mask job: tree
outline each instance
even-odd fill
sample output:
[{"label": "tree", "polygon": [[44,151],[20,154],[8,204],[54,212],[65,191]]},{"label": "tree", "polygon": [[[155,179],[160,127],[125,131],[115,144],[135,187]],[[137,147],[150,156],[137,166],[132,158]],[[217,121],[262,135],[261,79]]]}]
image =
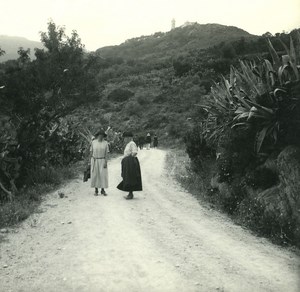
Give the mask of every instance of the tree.
[{"label": "tree", "polygon": [[23,65],[24,65],[29,62],[30,62],[30,49],[25,50],[25,49],[22,48],[24,47],[20,47],[18,51],[18,55],[19,55],[18,61]]},{"label": "tree", "polygon": [[270,38],[274,36],[269,32],[267,32],[262,35],[262,36],[266,38]]},{"label": "tree", "polygon": [[232,44],[231,43],[227,43],[227,45],[226,43],[222,49],[222,54],[224,58],[232,59],[236,57],[236,52]]},{"label": "tree", "polygon": [[173,66],[175,73],[175,75],[180,77],[188,73],[192,68],[192,59],[188,56],[181,55],[173,61]]},{"label": "tree", "polygon": [[4,55],[5,53],[5,51],[0,48],[0,56]]},{"label": "tree", "polygon": [[[81,104],[97,96],[97,89],[93,65],[85,55],[84,48],[76,31],[72,32],[71,36],[66,36],[64,28],[56,26],[51,20],[48,24],[48,32],[41,32],[41,40],[45,47],[44,49],[35,49],[36,60],[31,61],[29,57],[29,50],[19,49],[19,58],[1,66],[0,76],[4,86],[0,93],[1,112],[0,118],[7,117],[5,124],[0,130],[2,136],[5,126],[15,130],[9,132],[3,143],[0,143],[0,187],[6,194],[16,194],[18,186],[22,185],[29,171],[42,163],[47,166],[60,161],[67,162],[66,159],[60,159],[65,152],[67,135],[58,134],[63,116],[65,116]],[[74,135],[69,136],[74,146]]]}]

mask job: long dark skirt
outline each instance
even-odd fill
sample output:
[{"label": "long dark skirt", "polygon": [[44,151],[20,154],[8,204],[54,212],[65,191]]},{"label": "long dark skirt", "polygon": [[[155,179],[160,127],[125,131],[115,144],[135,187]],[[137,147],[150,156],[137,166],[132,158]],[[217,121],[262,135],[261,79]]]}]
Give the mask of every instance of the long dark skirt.
[{"label": "long dark skirt", "polygon": [[126,157],[122,159],[121,168],[121,172],[123,180],[117,187],[119,190],[129,192],[138,191],[142,191],[142,182],[140,166],[139,161],[137,157],[129,156]]}]

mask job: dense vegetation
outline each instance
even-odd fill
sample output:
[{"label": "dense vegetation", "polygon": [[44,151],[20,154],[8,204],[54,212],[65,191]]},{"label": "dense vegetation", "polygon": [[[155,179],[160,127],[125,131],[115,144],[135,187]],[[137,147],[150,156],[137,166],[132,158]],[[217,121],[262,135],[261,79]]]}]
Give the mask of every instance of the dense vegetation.
[{"label": "dense vegetation", "polygon": [[[278,37],[285,43],[289,44],[289,34],[281,34],[275,37],[268,34],[260,37],[254,36],[236,28],[217,25],[205,25],[193,24],[188,26],[177,28],[167,33],[161,33],[130,40],[119,46],[102,48],[96,51],[94,55],[99,65],[99,70],[96,76],[97,82],[103,89],[97,101],[87,107],[81,107],[75,114],[78,118],[90,111],[90,115],[86,116],[86,122],[90,127],[96,123],[109,125],[120,131],[130,127],[139,135],[145,135],[146,131],[158,133],[163,143],[168,144],[174,140],[182,138],[192,123],[199,115],[199,110],[193,105],[198,104],[202,97],[208,94],[214,81],[219,81],[221,74],[225,75],[229,74],[230,66],[238,64],[239,59],[254,59],[258,56],[270,59],[267,38],[268,36],[277,52],[283,49]],[[212,31],[215,37],[208,44],[208,37]],[[226,34],[227,42],[223,41]],[[207,47],[210,43],[214,47]]]},{"label": "dense vegetation", "polygon": [[81,158],[79,136],[72,128],[72,123],[64,117],[81,104],[94,99],[97,94],[97,85],[93,77],[93,61],[91,57],[84,55],[84,48],[77,34],[74,30],[71,36],[66,36],[63,29],[50,22],[48,26],[48,33],[41,33],[41,40],[45,48],[35,50],[36,60],[30,61],[29,50],[20,48],[18,52],[19,56],[17,60],[8,61],[0,65],[0,78],[1,82],[0,97],[0,119],[1,124],[0,157],[0,200],[7,198],[11,200],[19,193],[22,186],[36,183],[42,171],[46,175],[52,167],[57,166],[61,167],[73,161]]},{"label": "dense vegetation", "polygon": [[197,123],[193,129],[186,137],[187,151],[194,164],[194,171],[202,170],[204,164],[211,179],[209,186],[211,200],[222,206],[224,210],[240,218],[243,223],[282,242],[299,244],[300,232],[299,200],[300,138],[300,36],[299,32],[293,32],[288,46],[282,41],[283,55],[278,55],[271,42],[268,43],[271,59],[258,58],[254,61],[240,61],[237,67],[231,67],[228,79],[223,77],[221,81],[213,86],[210,94],[199,103],[201,111]]}]

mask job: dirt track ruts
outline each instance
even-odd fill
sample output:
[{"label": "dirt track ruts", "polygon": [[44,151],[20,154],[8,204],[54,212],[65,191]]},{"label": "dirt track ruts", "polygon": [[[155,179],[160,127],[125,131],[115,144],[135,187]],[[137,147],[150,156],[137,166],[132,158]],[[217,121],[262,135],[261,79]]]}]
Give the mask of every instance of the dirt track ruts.
[{"label": "dirt track ruts", "polygon": [[226,216],[201,206],[196,199],[179,187],[166,173],[164,166],[166,151],[152,149],[140,151],[139,156],[143,177],[144,191],[136,194],[136,198],[131,201],[124,200],[123,193],[114,188],[120,180],[120,158],[112,160],[109,165],[110,188],[108,197],[94,197],[88,183],[84,183],[79,179],[65,186],[63,190],[68,197],[61,200],[55,191],[47,196],[40,207],[41,213],[34,214],[27,220],[2,238],[0,245],[0,291],[56,291],[60,292],[77,291],[126,291],[130,292],[141,291],[236,291],[241,292],[252,291],[282,291],[287,292],[300,291],[299,280],[299,257],[292,252],[274,245],[265,239],[255,237],[247,231],[231,222]]}]

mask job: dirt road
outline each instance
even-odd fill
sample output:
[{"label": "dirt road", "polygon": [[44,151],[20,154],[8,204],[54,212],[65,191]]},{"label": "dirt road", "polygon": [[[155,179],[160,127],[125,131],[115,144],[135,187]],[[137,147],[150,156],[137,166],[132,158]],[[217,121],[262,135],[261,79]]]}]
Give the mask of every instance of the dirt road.
[{"label": "dirt road", "polygon": [[11,230],[0,244],[0,291],[54,291],[58,292],[79,291],[118,291],[126,292],[145,291],[178,291],[182,292],[189,291],[282,291],[286,292],[299,291],[299,258],[291,252],[270,244],[267,240],[255,237],[240,227],[235,225],[225,216],[200,206],[197,200],[183,190],[165,173],[164,166],[165,152],[160,150],[144,150],[139,153],[143,176],[144,191],[136,194],[136,198],[131,201],[124,200],[122,192],[118,191],[115,187],[120,180],[120,158],[112,160],[109,166],[110,185],[108,197],[94,197],[89,185],[77,179],[62,189],[68,198],[58,199],[57,192],[49,194],[41,206],[42,213],[35,214],[16,229]]}]

